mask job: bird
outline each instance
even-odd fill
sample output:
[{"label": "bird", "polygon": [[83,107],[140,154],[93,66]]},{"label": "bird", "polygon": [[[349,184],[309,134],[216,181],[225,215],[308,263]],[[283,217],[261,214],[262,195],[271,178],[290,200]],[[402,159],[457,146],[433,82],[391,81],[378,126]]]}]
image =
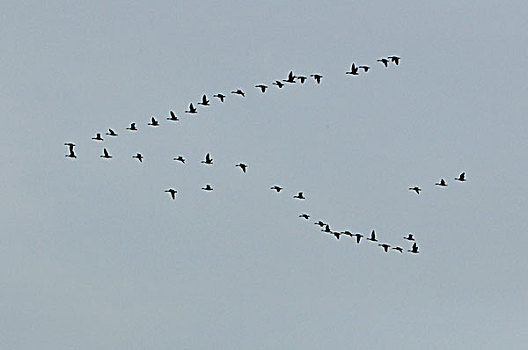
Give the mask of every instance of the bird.
[{"label": "bird", "polygon": [[305,213],[301,214],[298,216],[301,217],[307,220],[309,219],[310,215],[309,215]]},{"label": "bird", "polygon": [[103,138],[102,138],[100,133],[97,133],[95,137],[92,137],[93,140],[99,141],[103,141]]},{"label": "bird", "polygon": [[403,253],[403,248],[398,246],[394,247],[391,248],[394,250],[396,250],[400,252],[401,253]]},{"label": "bird", "polygon": [[75,144],[71,143],[65,143],[63,144],[69,147],[69,154],[65,155],[65,157],[73,158],[77,158],[77,157],[74,152],[74,150]]},{"label": "bird", "polygon": [[289,83],[296,83],[295,81],[295,77],[292,71],[290,71],[288,75],[288,79],[283,79],[282,81]]},{"label": "bird", "polygon": [[372,230],[370,238],[368,238],[366,239],[374,242],[377,242],[377,240],[375,236],[375,230]]},{"label": "bird", "polygon": [[108,158],[112,158],[111,154],[110,156],[107,150],[106,149],[105,147],[103,150],[103,155],[100,155],[100,157],[110,159]]},{"label": "bird", "polygon": [[192,103],[190,103],[189,110],[185,111],[185,113],[194,114],[198,113],[197,112],[197,109],[194,107]]},{"label": "bird", "polygon": [[264,93],[265,93],[265,92],[268,87],[269,86],[262,84],[258,84],[260,85],[256,85],[255,87],[260,88],[261,92]]},{"label": "bird", "polygon": [[151,122],[147,124],[154,127],[155,127],[159,126],[159,122],[152,116],[151,118]]},{"label": "bird", "polygon": [[211,191],[214,189],[208,184],[204,187],[202,187],[203,190],[207,191]]},{"label": "bird", "polygon": [[326,224],[322,221],[320,220],[318,221],[313,224],[318,225],[321,227],[325,226]]},{"label": "bird", "polygon": [[340,238],[340,236],[342,233],[338,231],[331,231],[330,233],[335,236],[338,241]]},{"label": "bird", "polygon": [[118,136],[118,134],[116,134],[112,129],[108,129],[110,130],[106,133],[106,135],[111,136]]},{"label": "bird", "polygon": [[205,94],[202,97],[202,101],[197,103],[204,106],[209,106],[209,100],[207,100],[207,98]]},{"label": "bird", "polygon": [[359,244],[362,237],[365,237],[360,233],[355,233],[357,234],[353,234],[356,238],[356,243]]},{"label": "bird", "polygon": [[414,241],[415,240],[413,236],[413,234],[409,233],[407,237],[405,237],[403,238],[410,241]]},{"label": "bird", "polygon": [[200,162],[208,165],[214,164],[213,163],[213,159],[211,158],[209,153],[207,153],[205,157],[205,160],[204,160]]},{"label": "bird", "polygon": [[457,179],[456,177],[455,180],[463,182],[464,181],[466,181],[465,176],[465,172],[462,172]]},{"label": "bird", "polygon": [[388,63],[389,61],[385,58],[380,58],[382,59],[378,59],[377,62],[380,62],[384,64],[386,68],[387,66],[388,68]]},{"label": "bird", "polygon": [[422,189],[417,186],[413,186],[415,187],[410,187],[409,190],[415,191],[418,195]]},{"label": "bird", "polygon": [[369,68],[370,70],[370,66],[362,65],[357,68],[359,68],[363,69],[365,73],[368,72]]},{"label": "bird", "polygon": [[353,235],[350,231],[346,230],[340,233],[343,235],[346,235],[350,237],[354,237],[354,233]]},{"label": "bird", "polygon": [[170,117],[166,119],[168,120],[173,121],[179,121],[179,119],[173,111],[171,109],[170,113]]},{"label": "bird", "polygon": [[283,189],[282,187],[275,185],[269,188],[273,190],[274,190],[278,193]]},{"label": "bird", "polygon": [[177,191],[171,188],[164,191],[165,192],[170,193],[171,196],[173,200],[175,200],[175,196],[177,192]]},{"label": "bird", "polygon": [[245,97],[245,93],[240,89],[235,90],[237,91],[231,91],[231,93],[236,94],[238,94],[244,97]]},{"label": "bird", "polygon": [[396,56],[388,56],[387,58],[389,59],[397,65],[399,65],[399,63],[400,57]]},{"label": "bird", "polygon": [[416,243],[415,241],[412,247],[412,249],[408,250],[408,252],[415,253],[415,254],[419,253],[417,244]]},{"label": "bird", "polygon": [[276,85],[278,88],[282,88],[284,85],[283,83],[277,80],[273,83],[272,84],[272,85]]},{"label": "bird", "polygon": [[294,198],[302,200],[306,199],[305,198],[303,195],[303,192],[299,192],[298,194],[293,197]]},{"label": "bird", "polygon": [[330,230],[330,226],[327,224],[325,224],[324,229],[320,230],[327,233],[331,233],[332,231]]},{"label": "bird", "polygon": [[385,244],[379,244],[377,245],[383,247],[384,251],[387,252],[388,252],[388,248],[391,247],[389,244],[383,243]]},{"label": "bird", "polygon": [[220,93],[213,95],[213,97],[219,98],[222,103],[223,103],[226,96]]},{"label": "bird", "polygon": [[183,156],[179,155],[181,156],[176,157],[178,158],[173,158],[173,160],[183,162],[181,163],[185,163],[185,158],[184,160]]},{"label": "bird", "polygon": [[357,68],[353,62],[350,69],[350,71],[347,71],[346,74],[354,75],[358,75],[358,66]]},{"label": "bird", "polygon": [[304,83],[307,78],[306,76],[296,76],[295,78],[299,80],[301,83],[301,84],[305,84]]},{"label": "bird", "polygon": [[132,131],[137,131],[136,124],[136,122],[135,124],[134,122],[129,125],[131,126],[126,128],[126,129]]},{"label": "bird", "polygon": [[320,82],[323,76],[319,74],[311,74],[310,76],[314,78],[318,85],[319,83],[320,85]]},{"label": "bird", "polygon": [[136,155],[132,156],[132,158],[137,158],[141,163],[143,158],[143,157],[141,153],[137,153]]},{"label": "bird", "polygon": [[246,168],[248,167],[247,165],[243,163],[238,163],[240,164],[235,165],[235,167],[240,167],[243,172],[246,173]]},{"label": "bird", "polygon": [[448,186],[443,178],[442,178],[439,183],[435,183],[435,185],[440,186]]}]

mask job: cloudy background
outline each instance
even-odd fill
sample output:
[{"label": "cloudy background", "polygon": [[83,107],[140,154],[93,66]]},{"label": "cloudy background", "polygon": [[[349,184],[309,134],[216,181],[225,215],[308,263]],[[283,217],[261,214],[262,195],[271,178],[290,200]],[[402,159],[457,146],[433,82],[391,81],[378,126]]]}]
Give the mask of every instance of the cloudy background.
[{"label": "cloudy background", "polygon": [[[480,1],[476,6],[449,0],[441,3],[369,1],[323,3],[318,1],[216,2],[161,1],[141,4],[128,2],[8,1],[0,15],[0,103],[2,110],[2,167],[0,229],[0,347],[7,349],[110,349],[121,348],[254,349],[521,348],[527,341],[527,189],[527,9],[523,2]],[[320,219],[330,223],[332,229],[368,233],[375,228],[380,241],[409,248],[402,236],[414,232],[421,254],[386,252],[367,240],[358,245],[346,236],[337,241],[312,223]],[[270,83],[285,78],[291,69],[297,74],[322,73],[320,86],[312,80],[278,89]],[[197,103],[205,92],[211,99],[211,107],[201,107],[195,117],[184,113],[190,102]],[[345,74],[352,62],[371,65],[372,70],[355,78]],[[403,57],[400,65],[384,68],[376,59],[393,54]],[[120,136],[98,143],[89,138],[112,127]],[[75,142],[78,159],[67,159],[65,142]],[[210,168],[199,163],[208,151],[215,160]],[[162,121],[159,129],[146,126],[151,115]],[[223,105],[211,95],[219,91],[229,95]],[[272,86],[264,95],[253,86],[261,82]],[[233,165],[242,161],[250,165],[246,175]],[[452,179],[465,170],[468,181],[460,184]],[[177,112],[181,122],[168,122],[169,110]],[[134,120],[140,129],[136,134],[124,130]],[[164,190],[171,187],[179,190],[175,202]],[[109,160],[98,157],[105,146],[114,157]],[[248,93],[245,98],[228,93],[239,87]],[[433,185],[442,177],[449,181],[446,189]],[[145,156],[143,164],[130,157],[138,151]],[[187,159],[185,166],[171,159],[179,154]],[[299,191],[305,192],[305,202],[291,198]],[[407,189],[416,185],[424,189],[419,196]],[[279,194],[268,189],[275,184],[286,188]],[[308,223],[297,216],[304,212],[313,215]],[[211,193],[199,189],[208,182],[215,188]]]}]

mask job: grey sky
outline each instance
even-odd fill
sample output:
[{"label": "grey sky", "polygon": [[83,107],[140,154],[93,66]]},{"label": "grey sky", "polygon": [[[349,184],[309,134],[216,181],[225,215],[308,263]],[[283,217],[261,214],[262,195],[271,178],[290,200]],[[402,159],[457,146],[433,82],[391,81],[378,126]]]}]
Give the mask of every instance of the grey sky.
[{"label": "grey sky", "polygon": [[[0,252],[1,279],[0,286],[0,348],[11,349],[175,348],[186,349],[342,349],[416,349],[521,348],[528,341],[526,232],[527,192],[527,7],[521,2],[482,1],[471,4],[449,1],[438,4],[408,1],[303,2],[170,2],[7,2],[0,16],[0,99],[3,117]],[[413,231],[420,247],[420,255],[385,253],[377,245],[363,241],[358,247],[346,236],[337,241],[297,215],[304,212],[330,223],[333,229],[367,233],[375,228],[381,241],[409,247],[402,237]],[[270,83],[286,77],[290,69],[299,74],[321,73],[324,77],[320,86],[311,81],[278,89]],[[190,102],[197,103],[205,92],[213,100],[194,117],[183,113]],[[355,78],[344,74],[352,63],[372,65],[372,70]],[[386,69],[375,59],[394,54],[403,57],[400,66]],[[120,136],[98,143],[89,138],[112,127]],[[76,142],[77,160],[68,159],[64,142]],[[215,159],[212,168],[199,163],[208,151]],[[211,96],[219,91],[229,95],[223,105]],[[163,191],[171,186],[179,191],[175,202]],[[165,120],[173,109],[182,120],[175,124]],[[161,120],[160,128],[147,127],[151,115]],[[245,99],[228,93],[239,87],[248,93]],[[140,130],[134,135],[124,129],[134,120]],[[271,86],[265,95],[253,87],[260,82]],[[457,183],[452,179],[465,170],[468,182]],[[115,157],[109,160],[99,158],[104,146]],[[433,186],[441,177],[449,181],[447,189]],[[242,161],[249,165],[247,175],[234,166]],[[142,165],[130,157],[139,151],[145,156]],[[407,190],[416,184],[424,190],[419,196]],[[274,183],[286,188],[279,194],[268,189]],[[171,159],[181,154],[188,160],[185,166]],[[305,202],[291,198],[299,191],[306,193]],[[209,193],[199,189],[209,182],[216,189]]]}]

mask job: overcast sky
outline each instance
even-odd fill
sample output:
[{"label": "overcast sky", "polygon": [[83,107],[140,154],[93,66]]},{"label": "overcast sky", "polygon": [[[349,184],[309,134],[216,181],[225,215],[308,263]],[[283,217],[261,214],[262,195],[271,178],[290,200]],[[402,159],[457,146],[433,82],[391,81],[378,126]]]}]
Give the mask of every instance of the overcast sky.
[{"label": "overcast sky", "polygon": [[[470,349],[523,348],[528,341],[527,296],[527,183],[528,10],[522,1],[441,2],[339,1],[331,4],[318,1],[200,1],[164,1],[136,3],[121,1],[8,1],[0,13],[0,102],[2,113],[0,269],[0,348],[10,349]],[[333,230],[368,233],[375,228],[380,242],[410,248],[404,236],[413,232],[421,253],[384,252],[376,243],[363,240],[358,245],[346,235],[337,240],[312,223],[318,220],[328,222]],[[323,74],[320,86],[313,79],[279,89],[270,83],[286,78],[291,69],[296,75]],[[212,103],[193,116],[184,112],[192,101],[195,106],[205,92]],[[352,62],[372,66],[369,72],[346,76]],[[383,66],[377,59],[391,55],[401,56],[400,65]],[[69,159],[65,142],[74,142],[77,159]],[[211,167],[199,163],[207,152],[215,159]],[[158,129],[147,126],[152,115],[161,121]],[[211,96],[219,91],[228,96],[223,104]],[[241,161],[249,165],[246,175],[234,166]],[[263,95],[254,85],[261,83],[271,86]],[[164,191],[170,187],[178,191],[175,201]],[[104,134],[110,127],[120,135],[112,139]],[[173,109],[181,121],[166,121]],[[246,98],[229,93],[239,88],[246,92]],[[186,158],[186,165],[171,160],[180,154]],[[274,184],[285,188],[280,194],[268,189]],[[292,199],[299,190],[307,197],[304,201]],[[407,189],[415,185],[424,189],[419,195]],[[144,157],[142,164],[131,157],[139,151]],[[100,158],[104,146],[114,158]],[[90,140],[98,132],[103,134],[104,142]],[[212,184],[214,192],[201,191],[204,184]],[[139,132],[124,130],[135,121]],[[466,183],[453,180],[466,171]],[[297,216],[302,212],[313,216],[307,221]],[[443,177],[448,187],[434,186]]]}]

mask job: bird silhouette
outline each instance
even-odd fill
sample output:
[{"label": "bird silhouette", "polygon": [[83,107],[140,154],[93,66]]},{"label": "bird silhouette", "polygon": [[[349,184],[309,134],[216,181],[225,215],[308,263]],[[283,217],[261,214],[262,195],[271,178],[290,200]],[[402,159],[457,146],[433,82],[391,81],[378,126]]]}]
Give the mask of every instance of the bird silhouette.
[{"label": "bird silhouette", "polygon": [[205,157],[205,160],[201,161],[201,163],[209,165],[213,164],[213,159],[211,158],[209,153],[207,153]]},{"label": "bird silhouette", "polygon": [[118,136],[118,134],[116,134],[112,129],[108,129],[110,130],[106,133],[106,135],[116,137],[114,136]]},{"label": "bird silhouette", "polygon": [[318,221],[313,224],[318,225],[321,227],[323,227],[327,224],[320,220]]},{"label": "bird silhouette", "polygon": [[463,182],[464,181],[466,181],[465,174],[465,172],[462,172],[457,179],[456,177],[455,180]]},{"label": "bird silhouette", "polygon": [[306,76],[296,76],[295,78],[300,81],[301,84],[305,84],[304,83],[307,78]]},{"label": "bird silhouette", "polygon": [[420,194],[420,192],[422,189],[417,186],[415,186],[408,189],[414,191],[418,194]]},{"label": "bird silhouette", "polygon": [[174,121],[179,121],[179,119],[173,111],[171,109],[170,113],[170,117],[167,118],[167,120]]},{"label": "bird silhouette", "polygon": [[354,234],[347,230],[344,231],[340,233],[343,235],[345,235],[350,237],[354,237]]},{"label": "bird silhouette", "polygon": [[108,158],[112,158],[111,154],[110,156],[106,148],[104,148],[103,151],[103,155],[100,155],[100,157],[110,159]]},{"label": "bird silhouette", "polygon": [[331,231],[330,233],[335,236],[338,241],[340,238],[340,236],[342,233],[338,231]]},{"label": "bird silhouette", "polygon": [[329,225],[327,224],[325,224],[324,229],[320,230],[323,232],[330,233],[332,232]]},{"label": "bird silhouette", "polygon": [[435,183],[435,185],[440,186],[444,186],[442,187],[448,186],[443,178],[442,178],[439,183]]},{"label": "bird silhouette", "polygon": [[131,157],[133,158],[137,158],[138,160],[138,161],[142,162],[143,157],[142,154],[138,153],[135,155]]},{"label": "bird silhouette", "polygon": [[208,184],[204,187],[202,187],[202,190],[208,191],[212,191],[214,189]]},{"label": "bird silhouette", "polygon": [[189,110],[185,111],[185,113],[194,114],[198,113],[197,112],[196,106],[195,108],[192,103],[190,103]]},{"label": "bird silhouette", "polygon": [[356,243],[359,244],[361,240],[362,237],[365,237],[360,233],[354,233],[356,234],[352,234],[356,237]]},{"label": "bird silhouette", "polygon": [[407,237],[405,237],[403,238],[410,241],[414,241],[415,240],[413,236],[413,234],[409,233]]},{"label": "bird silhouette", "polygon": [[269,86],[262,84],[258,84],[260,85],[256,85],[255,87],[260,88],[261,92],[264,93],[265,93],[265,92],[268,87]]},{"label": "bird silhouette", "polygon": [[388,67],[388,63],[389,61],[385,58],[380,58],[382,59],[378,59],[377,62],[382,62],[380,63],[384,64],[385,67]]},{"label": "bird silhouette", "polygon": [[151,117],[151,122],[147,124],[150,126],[156,127],[159,126],[159,122],[153,117]]},{"label": "bird silhouette", "polygon": [[197,103],[204,106],[209,106],[209,100],[207,100],[207,98],[205,94],[202,97],[202,101]]},{"label": "bird silhouette", "polygon": [[95,137],[92,137],[92,140],[101,141],[103,141],[103,138],[102,138],[100,133],[97,133]]},{"label": "bird silhouette", "polygon": [[176,157],[178,158],[173,158],[173,160],[178,161],[182,162],[180,163],[185,163],[185,158],[184,160],[183,156],[179,155],[181,156]]},{"label": "bird silhouette", "polygon": [[358,75],[358,66],[357,68],[353,62],[350,69],[350,71],[347,71],[346,74],[354,75]]},{"label": "bird silhouette", "polygon": [[240,164],[235,165],[235,167],[240,167],[243,172],[246,173],[246,170],[248,166],[247,165],[243,163],[238,163]]},{"label": "bird silhouette", "polygon": [[177,191],[171,188],[164,191],[165,192],[170,193],[171,196],[174,201],[175,199],[175,198]]},{"label": "bird silhouette", "polygon": [[292,71],[290,71],[287,79],[283,79],[282,81],[289,83],[296,83],[295,78],[295,77]]},{"label": "bird silhouette", "polygon": [[298,216],[301,217],[307,220],[309,219],[310,215],[309,215],[305,213],[301,214]]},{"label": "bird silhouette", "polygon": [[368,240],[375,242],[377,242],[377,240],[375,236],[375,230],[372,230],[370,238],[365,238]]},{"label": "bird silhouette", "polygon": [[383,247],[384,251],[387,252],[388,252],[388,248],[392,247],[388,244],[384,243],[385,244],[379,244],[377,245]]},{"label": "bird silhouette", "polygon": [[226,96],[220,93],[216,94],[212,96],[215,97],[219,99],[221,99],[219,100],[223,103]]},{"label": "bird silhouette", "polygon": [[416,243],[415,241],[412,247],[413,248],[407,251],[412,253],[416,254],[419,253],[417,244]]},{"label": "bird silhouette", "polygon": [[136,124],[137,123],[131,123],[129,127],[125,128],[128,130],[133,131],[137,131]]},{"label": "bird silhouette", "polygon": [[282,88],[284,85],[283,83],[277,80],[273,83],[272,84],[272,85],[276,85],[278,88]]},{"label": "bird silhouette", "polygon": [[231,91],[231,93],[240,95],[244,97],[245,97],[245,93],[240,89],[235,90],[237,91]]},{"label": "bird silhouette", "polygon": [[370,70],[370,66],[362,65],[357,68],[363,69],[365,73],[368,72],[369,68]]},{"label": "bird silhouette", "polygon": [[310,76],[314,78],[318,85],[319,83],[320,85],[320,82],[323,77],[322,75],[318,74],[311,74]]},{"label": "bird silhouette", "polygon": [[386,58],[391,59],[391,61],[395,63],[395,65],[399,65],[399,63],[400,57],[396,56],[390,56]]},{"label": "bird silhouette", "polygon": [[69,147],[69,154],[65,155],[65,157],[73,158],[77,158],[77,157],[74,151],[75,144],[71,143],[65,143],[63,144]]},{"label": "bird silhouette", "polygon": [[396,250],[400,252],[401,253],[403,253],[403,248],[398,246],[394,247],[391,248],[394,250]]},{"label": "bird silhouette", "polygon": [[303,195],[303,192],[299,192],[298,194],[293,197],[294,198],[302,200],[306,199],[305,198]]},{"label": "bird silhouette", "polygon": [[283,188],[279,186],[275,185],[271,187],[270,188],[270,189],[275,190],[277,193],[281,191]]}]

